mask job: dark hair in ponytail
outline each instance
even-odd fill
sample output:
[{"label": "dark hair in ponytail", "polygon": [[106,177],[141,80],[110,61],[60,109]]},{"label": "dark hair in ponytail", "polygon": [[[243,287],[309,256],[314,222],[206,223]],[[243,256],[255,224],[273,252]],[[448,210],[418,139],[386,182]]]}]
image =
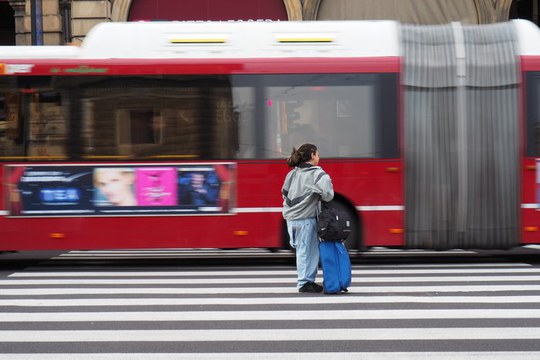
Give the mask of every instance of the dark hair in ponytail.
[{"label": "dark hair in ponytail", "polygon": [[318,149],[315,145],[307,143],[300,146],[299,149],[293,148],[292,152],[290,156],[287,160],[288,167],[295,167],[301,164],[301,163],[310,161],[313,154],[316,154]]}]

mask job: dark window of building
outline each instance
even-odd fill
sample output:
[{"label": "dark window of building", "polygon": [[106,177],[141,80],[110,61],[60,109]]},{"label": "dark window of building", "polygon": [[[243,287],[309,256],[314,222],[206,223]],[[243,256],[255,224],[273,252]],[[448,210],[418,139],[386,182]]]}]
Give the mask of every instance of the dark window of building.
[{"label": "dark window of building", "polygon": [[513,0],[512,3],[509,14],[509,19],[524,19],[535,22],[537,24],[538,24],[539,0]]},{"label": "dark window of building", "polygon": [[161,139],[161,133],[159,123],[160,115],[152,110],[141,110],[137,111],[125,111],[118,119],[118,141],[119,145],[134,144],[159,144]]},{"label": "dark window of building", "polygon": [[0,1],[0,45],[15,45],[15,26],[14,11],[7,1]]}]

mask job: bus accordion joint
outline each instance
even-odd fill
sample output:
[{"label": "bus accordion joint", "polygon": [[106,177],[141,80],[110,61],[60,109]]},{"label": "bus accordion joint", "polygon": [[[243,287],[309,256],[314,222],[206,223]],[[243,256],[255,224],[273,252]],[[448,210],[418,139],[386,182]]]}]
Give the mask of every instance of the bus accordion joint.
[{"label": "bus accordion joint", "polygon": [[398,167],[388,167],[386,168],[387,172],[399,172],[400,168]]},{"label": "bus accordion joint", "polygon": [[527,232],[536,232],[540,229],[536,226],[526,226],[525,228],[524,226],[524,231]]},{"label": "bus accordion joint", "polygon": [[389,231],[391,234],[402,234],[404,233],[404,229],[400,228],[393,228],[389,229]]},{"label": "bus accordion joint", "polygon": [[50,238],[55,239],[61,239],[65,238],[65,234],[63,233],[50,233],[49,236]]},{"label": "bus accordion joint", "polygon": [[246,236],[250,233],[248,231],[244,230],[237,230],[232,233],[236,236]]}]

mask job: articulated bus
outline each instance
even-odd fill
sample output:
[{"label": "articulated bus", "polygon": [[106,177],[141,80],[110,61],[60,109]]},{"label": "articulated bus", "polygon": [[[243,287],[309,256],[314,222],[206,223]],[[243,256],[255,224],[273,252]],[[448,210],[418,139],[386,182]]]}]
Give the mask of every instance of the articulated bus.
[{"label": "articulated bus", "polygon": [[411,26],[389,21],[253,22],[149,22],[100,24],[91,30],[80,47],[0,47],[0,250],[190,248],[285,248],[288,241],[282,217],[281,188],[292,148],[308,142],[318,145],[322,167],[332,176],[337,204],[353,218],[353,231],[346,244],[351,250],[378,246],[417,249],[504,249],[527,244],[540,244],[540,163],[540,32],[533,23],[517,20],[506,23],[476,26],[455,23],[437,26]]}]

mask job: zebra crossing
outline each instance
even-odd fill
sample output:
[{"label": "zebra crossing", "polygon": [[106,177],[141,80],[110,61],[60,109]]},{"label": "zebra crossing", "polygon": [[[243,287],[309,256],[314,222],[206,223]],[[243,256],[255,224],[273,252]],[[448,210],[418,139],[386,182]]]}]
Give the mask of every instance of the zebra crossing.
[{"label": "zebra crossing", "polygon": [[[0,359],[168,359],[302,359],[306,358],[405,359],[539,359],[540,353],[540,266],[515,262],[501,262],[362,264],[353,265],[353,283],[347,295],[299,294],[295,287],[295,270],[292,265],[198,266],[132,266],[114,266],[109,263],[82,262],[74,267],[61,264],[67,253],[34,267],[29,267],[0,278]],[[107,252],[73,252],[77,257],[108,258]]]}]

